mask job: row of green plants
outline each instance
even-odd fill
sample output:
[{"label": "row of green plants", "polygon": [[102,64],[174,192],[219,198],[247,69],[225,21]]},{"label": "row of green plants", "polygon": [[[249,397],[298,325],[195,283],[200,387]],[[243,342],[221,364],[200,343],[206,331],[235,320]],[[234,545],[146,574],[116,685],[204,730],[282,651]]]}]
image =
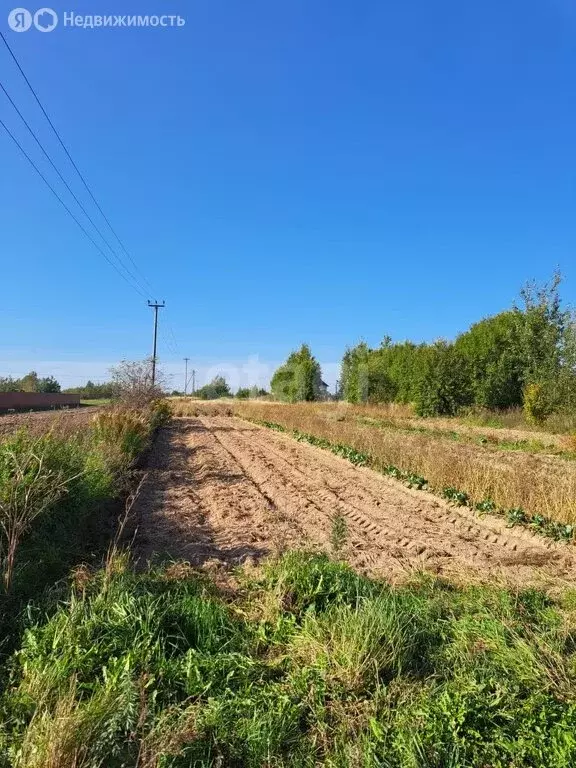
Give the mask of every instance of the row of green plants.
[{"label": "row of green plants", "polygon": [[363,342],[345,352],[342,364],[340,386],[341,396],[350,402],[397,402],[414,404],[418,414],[424,416],[453,415],[470,408],[507,409],[522,405],[528,423],[541,424],[555,412],[576,411],[576,316],[572,310],[563,308],[559,294],[560,277],[556,275],[549,286],[528,285],[521,293],[523,304],[476,323],[453,342],[441,340],[431,344],[395,343],[387,336],[378,348],[371,348]]},{"label": "row of green plants", "polygon": [[408,434],[419,434],[451,440],[455,442],[464,442],[488,447],[504,451],[535,453],[545,453],[569,460],[576,460],[576,436],[566,435],[565,440],[565,448],[560,448],[536,439],[520,439],[516,440],[483,435],[469,434],[458,431],[411,424],[407,421],[400,422],[389,419],[379,419],[372,417],[356,416],[357,421],[361,424],[374,426]]},{"label": "row of green plants", "polygon": [[539,514],[529,514],[521,508],[504,509],[497,506],[492,499],[483,499],[475,503],[465,491],[450,487],[435,488],[430,485],[427,479],[414,472],[389,464],[385,465],[375,457],[344,444],[333,442],[327,439],[293,429],[289,429],[281,424],[257,419],[249,419],[245,416],[240,417],[273,430],[289,434],[297,440],[329,451],[346,459],[357,466],[367,466],[404,483],[411,488],[433,492],[459,506],[465,506],[480,514],[490,514],[505,518],[509,527],[522,526],[542,535],[558,540],[570,541],[574,538],[576,531],[574,525],[561,523]]},{"label": "row of green plants", "polygon": [[172,564],[136,574],[119,555],[102,571],[76,573],[70,585],[53,594],[54,611],[30,610],[21,646],[13,656],[9,683],[0,696],[0,765],[4,768],[248,768],[351,768],[512,768],[571,768],[576,760],[576,594],[573,589],[551,599],[535,589],[509,590],[495,586],[458,586],[428,575],[396,587],[363,577],[325,555],[293,552],[260,568],[237,571],[235,582],[222,588],[184,564]]}]

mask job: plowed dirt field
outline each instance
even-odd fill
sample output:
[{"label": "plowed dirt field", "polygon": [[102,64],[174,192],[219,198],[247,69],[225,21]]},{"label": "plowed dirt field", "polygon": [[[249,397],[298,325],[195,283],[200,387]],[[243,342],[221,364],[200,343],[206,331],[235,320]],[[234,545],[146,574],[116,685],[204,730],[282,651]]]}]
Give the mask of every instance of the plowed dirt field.
[{"label": "plowed dirt field", "polygon": [[233,417],[202,416],[176,419],[160,435],[150,456],[149,467],[135,506],[138,523],[135,545],[140,561],[147,562],[158,552],[199,565],[212,561],[228,565],[261,558],[288,548],[305,547],[330,551],[335,515],[345,520],[346,536],[340,555],[362,572],[397,579],[420,569],[448,575],[458,573],[482,578],[490,576],[523,585],[544,579],[573,581],[576,575],[575,547],[556,543],[519,528],[509,529],[497,517],[476,517],[469,509],[455,508],[428,493],[406,488],[400,483],[368,469],[359,468],[330,453]]}]

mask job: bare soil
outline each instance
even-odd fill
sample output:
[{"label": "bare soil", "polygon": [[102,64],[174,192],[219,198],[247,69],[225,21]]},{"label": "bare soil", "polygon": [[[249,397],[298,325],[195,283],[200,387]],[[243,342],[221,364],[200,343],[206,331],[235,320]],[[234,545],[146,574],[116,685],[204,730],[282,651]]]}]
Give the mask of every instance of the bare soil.
[{"label": "bare soil", "polygon": [[35,434],[42,434],[52,429],[63,435],[70,434],[82,428],[91,421],[95,414],[99,412],[99,407],[79,408],[11,414],[0,414],[0,438],[7,436],[24,427]]},{"label": "bare soil", "polygon": [[159,554],[201,565],[210,562],[231,566],[298,547],[330,551],[335,514],[345,519],[347,534],[340,555],[362,572],[398,580],[416,570],[484,579],[496,577],[520,585],[544,581],[575,581],[576,563],[574,547],[544,539],[520,528],[510,529],[497,517],[476,517],[470,510],[454,507],[428,493],[409,489],[397,481],[281,434],[227,415],[176,419],[161,432],[150,456],[149,467],[134,507],[139,522],[134,547],[142,564]]}]

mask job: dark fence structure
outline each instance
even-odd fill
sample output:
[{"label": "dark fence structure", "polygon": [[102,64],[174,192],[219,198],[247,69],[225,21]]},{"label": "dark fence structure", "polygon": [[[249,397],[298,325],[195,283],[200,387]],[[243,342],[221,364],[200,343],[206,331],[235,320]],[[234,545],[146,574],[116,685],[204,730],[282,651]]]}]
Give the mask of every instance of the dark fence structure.
[{"label": "dark fence structure", "polygon": [[54,409],[79,407],[80,403],[81,395],[77,394],[47,393],[11,392],[0,393],[0,413],[11,411],[45,410]]}]

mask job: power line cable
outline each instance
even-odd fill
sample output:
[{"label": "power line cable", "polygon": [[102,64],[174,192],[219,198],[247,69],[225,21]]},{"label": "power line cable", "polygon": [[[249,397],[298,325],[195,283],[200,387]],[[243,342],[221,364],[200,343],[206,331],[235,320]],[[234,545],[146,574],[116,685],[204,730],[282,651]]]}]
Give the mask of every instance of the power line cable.
[{"label": "power line cable", "polygon": [[176,348],[176,352],[179,352],[179,346],[175,335],[171,325],[172,324],[168,323],[168,328],[174,343],[174,347]]},{"label": "power line cable", "polygon": [[107,216],[102,209],[83,175],[74,161],[64,142],[45,109],[36,92],[29,80],[3,33],[0,30],[0,36],[12,58],[50,126],[74,169],[78,175],[87,191],[121,248],[154,295],[155,293],[150,283],[146,278],[116,232]]},{"label": "power line cable", "polygon": [[70,209],[33,161],[4,122],[0,118],[0,124],[33,168],[42,179],[46,185],[89,240],[110,265],[131,288],[139,293],[143,298],[147,298],[146,294],[137,286],[130,282],[113,261],[106,254]]},{"label": "power line cable", "polygon": [[129,277],[145,291],[145,287],[140,281],[126,266],[96,224],[82,203],[78,198],[55,164],[51,157],[24,116],[0,80],[0,88],[4,93],[24,124],[38,146],[56,173],[97,233]]},{"label": "power line cable", "polygon": [[178,354],[173,341],[168,334],[162,332],[161,336],[162,340],[165,344],[171,354],[176,355]]},{"label": "power line cable", "polygon": [[175,354],[179,354],[179,347],[172,325],[169,320],[171,314],[165,312],[165,317],[167,313],[169,318],[166,319],[166,324],[172,340]]}]

